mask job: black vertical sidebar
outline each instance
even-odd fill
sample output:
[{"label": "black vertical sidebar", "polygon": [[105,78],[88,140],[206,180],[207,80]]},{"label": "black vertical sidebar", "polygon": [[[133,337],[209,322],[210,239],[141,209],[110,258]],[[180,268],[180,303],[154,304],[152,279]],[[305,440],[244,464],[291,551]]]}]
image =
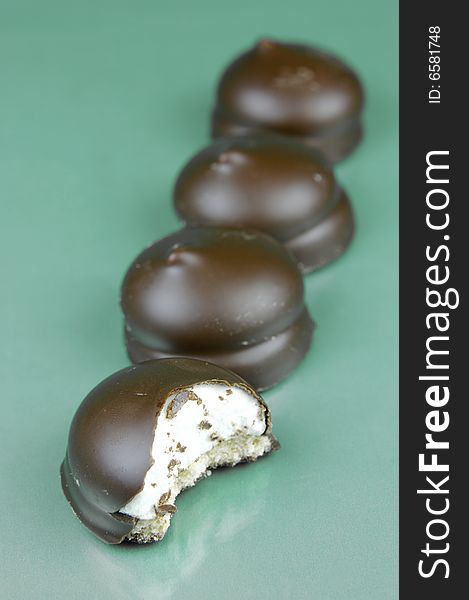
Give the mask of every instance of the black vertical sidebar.
[{"label": "black vertical sidebar", "polygon": [[466,181],[469,177],[469,103],[466,98],[468,86],[469,27],[462,14],[463,3],[429,0],[423,4],[400,2],[400,460],[400,599],[451,600],[467,596],[466,579],[469,575],[468,552],[468,499],[466,482],[469,478],[469,393],[469,329],[465,315],[467,307],[467,281],[469,277],[469,193]]}]

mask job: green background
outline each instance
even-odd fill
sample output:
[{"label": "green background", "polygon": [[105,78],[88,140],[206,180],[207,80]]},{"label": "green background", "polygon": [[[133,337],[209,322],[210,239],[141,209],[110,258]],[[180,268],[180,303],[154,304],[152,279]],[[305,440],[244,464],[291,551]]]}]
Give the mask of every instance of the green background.
[{"label": "green background", "polygon": [[[261,599],[384,600],[397,597],[397,5],[385,0],[193,1],[0,1],[0,96],[1,308],[1,516],[0,597],[5,598]],[[69,424],[80,401],[105,376],[126,365],[118,298],[120,280],[128,264],[145,245],[178,228],[170,200],[172,184],[183,163],[208,140],[208,118],[216,79],[226,62],[263,35],[308,42],[337,52],[361,73],[367,92],[365,143],[336,170],[356,207],[358,229],[354,244],[342,259],[306,280],[306,299],[318,326],[312,349],[304,363],[283,383],[265,395],[274,415],[274,430],[283,446],[281,451],[253,465],[218,473],[181,496],[171,529],[162,543],[147,547],[106,547],[75,520],[60,491],[58,471],[65,449]]]}]

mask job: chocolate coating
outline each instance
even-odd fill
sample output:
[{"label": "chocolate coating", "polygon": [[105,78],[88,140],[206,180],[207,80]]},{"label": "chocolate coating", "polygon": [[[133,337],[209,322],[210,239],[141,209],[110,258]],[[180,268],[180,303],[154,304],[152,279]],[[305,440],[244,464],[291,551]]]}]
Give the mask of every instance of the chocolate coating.
[{"label": "chocolate coating", "polygon": [[165,356],[186,356],[213,360],[222,366],[236,371],[258,390],[270,387],[287,374],[303,357],[309,347],[313,326],[304,304],[302,278],[293,258],[279,243],[269,236],[255,231],[208,227],[185,228],[155,243],[138,256],[127,272],[122,285],[121,304],[126,322],[126,341],[129,357],[134,362]]},{"label": "chocolate coating", "polygon": [[295,255],[303,272],[311,272],[334,259],[342,253],[352,239],[354,227],[353,213],[346,194],[336,181],[331,168],[316,150],[275,136],[248,136],[244,138],[230,138],[217,141],[194,156],[185,166],[178,177],[173,194],[175,209],[183,221],[190,226],[206,225],[255,228],[264,231],[277,238]]},{"label": "chocolate coating", "polygon": [[[157,420],[166,399],[174,390],[203,382],[218,381],[248,389],[244,381],[236,374],[209,363],[190,359],[152,361],[124,369],[107,378],[91,391],[77,410],[71,426],[66,456],[61,468],[61,478],[63,491],[75,514],[94,534],[107,543],[114,544],[120,543],[135,525],[135,519],[116,512],[142,490],[146,473],[153,462],[151,452]],[[270,416],[267,408],[267,427],[270,428]]]},{"label": "chocolate coating", "polygon": [[340,160],[350,153],[360,141],[362,135],[361,116],[364,100],[362,87],[356,74],[346,65],[334,56],[306,45],[261,40],[257,45],[234,60],[223,73],[218,86],[216,103],[212,118],[212,137],[242,136],[254,133],[271,132],[287,136],[320,150],[327,159],[334,162]]}]

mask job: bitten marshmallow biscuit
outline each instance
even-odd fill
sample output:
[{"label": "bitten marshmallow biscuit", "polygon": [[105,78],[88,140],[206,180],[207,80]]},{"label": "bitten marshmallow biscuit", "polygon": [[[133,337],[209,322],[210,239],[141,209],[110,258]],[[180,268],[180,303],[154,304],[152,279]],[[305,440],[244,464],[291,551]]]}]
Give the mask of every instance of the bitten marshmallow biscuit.
[{"label": "bitten marshmallow biscuit", "polygon": [[99,538],[108,544],[117,544],[125,540],[141,543],[159,541],[164,537],[176,508],[175,502],[179,493],[210,474],[211,469],[221,466],[233,466],[242,461],[253,461],[278,447],[278,443],[271,433],[271,419],[269,409],[259,395],[238,376],[227,370],[206,362],[190,359],[167,359],[151,361],[119,371],[93,389],[77,410],[71,426],[66,456],[61,468],[62,487],[65,495],[77,517]]}]

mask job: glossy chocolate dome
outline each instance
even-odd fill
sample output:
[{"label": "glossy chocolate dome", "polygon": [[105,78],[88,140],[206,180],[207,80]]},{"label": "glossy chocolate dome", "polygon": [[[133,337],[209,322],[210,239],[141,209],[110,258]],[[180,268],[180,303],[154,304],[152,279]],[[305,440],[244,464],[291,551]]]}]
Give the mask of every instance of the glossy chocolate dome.
[{"label": "glossy chocolate dome", "polygon": [[223,73],[218,86],[212,124],[213,137],[244,135],[255,132],[271,132],[292,137],[298,141],[317,148],[331,161],[340,160],[352,151],[361,138],[361,125],[360,120],[364,99],[362,87],[356,74],[343,62],[330,54],[306,45],[279,42],[271,40],[261,40],[257,45],[234,60]]},{"label": "glossy chocolate dome", "polygon": [[217,141],[196,154],[183,168],[177,180],[173,195],[175,209],[183,221],[190,226],[206,225],[254,228],[264,231],[277,238],[294,254],[303,272],[311,272],[333,260],[345,250],[353,236],[354,222],[351,206],[343,189],[338,185],[331,167],[316,150],[279,137],[267,136],[248,136],[240,138],[225,138]]},{"label": "glossy chocolate dome", "polygon": [[237,372],[256,388],[269,387],[287,374],[304,355],[310,343],[312,324],[304,304],[302,277],[293,258],[275,239],[260,232],[225,228],[198,227],[183,229],[155,243],[140,254],[129,268],[122,285],[121,304],[126,323],[126,339],[129,356],[134,362],[171,356],[188,356],[208,360]]}]

